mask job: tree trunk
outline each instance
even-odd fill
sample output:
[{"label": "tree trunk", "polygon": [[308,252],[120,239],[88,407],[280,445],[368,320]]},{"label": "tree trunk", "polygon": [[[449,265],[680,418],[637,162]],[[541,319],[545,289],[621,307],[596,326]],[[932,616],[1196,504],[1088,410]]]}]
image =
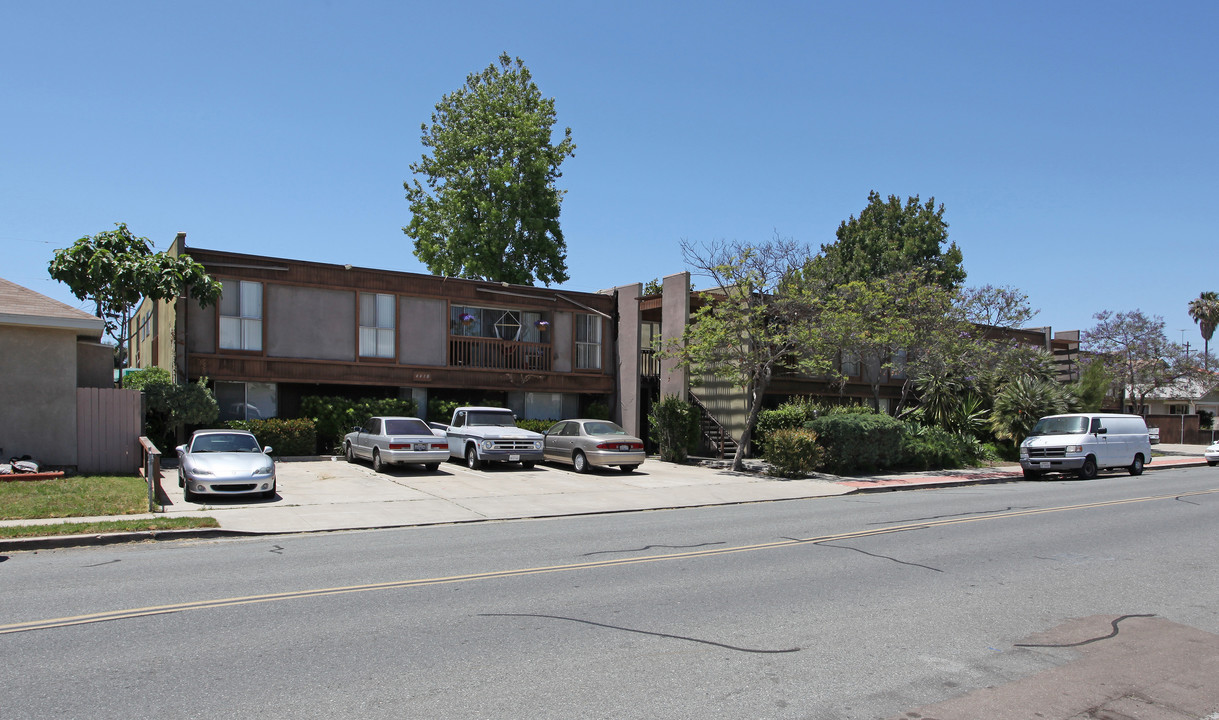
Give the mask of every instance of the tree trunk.
[{"label": "tree trunk", "polygon": [[745,451],[751,441],[753,428],[762,407],[765,390],[769,383],[769,378],[765,378],[754,385],[754,389],[744,430],[741,436],[731,469],[735,472],[743,472],[743,461]]}]

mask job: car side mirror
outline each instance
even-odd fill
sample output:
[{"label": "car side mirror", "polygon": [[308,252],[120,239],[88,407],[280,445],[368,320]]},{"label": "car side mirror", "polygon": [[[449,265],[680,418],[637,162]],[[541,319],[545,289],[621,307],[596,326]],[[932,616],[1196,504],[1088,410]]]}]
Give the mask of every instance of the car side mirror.
[{"label": "car side mirror", "polygon": [[1107,428],[1103,428],[1096,429],[1096,434],[1107,434]]},{"label": "car side mirror", "polygon": [[183,445],[177,446],[175,449],[177,453],[181,454],[185,454],[187,449],[187,445]]},{"label": "car side mirror", "polygon": [[360,426],[353,426],[350,428],[350,432],[360,432],[364,429]]},{"label": "car side mirror", "polygon": [[272,447],[270,446],[265,446],[262,450],[263,454],[268,454],[268,455],[272,453]]}]

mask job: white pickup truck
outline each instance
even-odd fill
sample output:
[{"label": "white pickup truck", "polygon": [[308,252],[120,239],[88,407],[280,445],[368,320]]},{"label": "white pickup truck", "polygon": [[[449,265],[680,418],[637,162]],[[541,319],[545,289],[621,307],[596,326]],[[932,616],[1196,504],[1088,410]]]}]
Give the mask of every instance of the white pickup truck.
[{"label": "white pickup truck", "polygon": [[449,425],[432,423],[432,427],[443,430],[448,438],[450,457],[463,458],[470,469],[477,469],[487,462],[519,462],[524,468],[530,468],[543,459],[543,438],[541,434],[516,427],[516,416],[507,408],[469,406],[455,408]]}]

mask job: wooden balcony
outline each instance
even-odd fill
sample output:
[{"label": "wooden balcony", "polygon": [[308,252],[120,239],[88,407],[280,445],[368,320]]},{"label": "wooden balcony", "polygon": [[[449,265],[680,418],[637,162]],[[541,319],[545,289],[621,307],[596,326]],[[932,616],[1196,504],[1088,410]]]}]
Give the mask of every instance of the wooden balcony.
[{"label": "wooden balcony", "polygon": [[448,365],[456,367],[502,369],[512,371],[537,371],[546,372],[552,370],[552,350],[550,344],[507,341],[495,339],[451,336],[449,340],[448,357]]}]

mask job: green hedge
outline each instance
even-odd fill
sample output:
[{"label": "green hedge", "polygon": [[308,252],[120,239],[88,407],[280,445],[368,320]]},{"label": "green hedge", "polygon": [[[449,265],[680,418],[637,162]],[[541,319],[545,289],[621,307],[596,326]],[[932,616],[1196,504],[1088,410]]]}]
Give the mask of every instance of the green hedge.
[{"label": "green hedge", "polygon": [[817,433],[807,428],[780,428],[769,432],[764,448],[764,459],[768,462],[767,473],[775,476],[791,478],[802,477],[814,471],[821,462],[825,450],[818,445]]},{"label": "green hedge", "polygon": [[696,406],[675,396],[668,396],[653,404],[649,415],[651,440],[657,443],[661,460],[669,462],[682,463],[686,462],[689,452],[697,444],[699,433],[699,415]]},{"label": "green hedge", "polygon": [[231,429],[247,430],[253,434],[261,446],[272,446],[272,455],[279,457],[310,456],[315,454],[316,440],[316,430],[314,422],[308,418],[292,419],[269,418],[227,422],[227,426]]},{"label": "green hedge", "polygon": [[823,407],[817,402],[809,398],[797,398],[786,401],[776,408],[760,411],[753,439],[759,446],[765,448],[771,434],[781,429],[793,429],[802,428],[807,423],[825,413]]},{"label": "green hedge", "polygon": [[556,423],[558,420],[549,419],[545,420],[529,419],[521,419],[517,418],[516,423],[517,427],[539,433],[543,433]]},{"label": "green hedge", "polygon": [[322,454],[339,454],[342,439],[353,427],[361,425],[374,416],[417,416],[417,403],[412,399],[382,398],[353,399],[333,396],[306,396],[301,401],[301,415],[312,419],[316,425],[316,451]]},{"label": "green hedge", "polygon": [[899,466],[903,460],[903,449],[906,423],[884,414],[860,413],[843,413],[824,416],[809,422],[805,426],[815,432],[826,451],[824,466],[831,472],[841,474],[882,470]]},{"label": "green hedge", "polygon": [[975,464],[984,453],[982,446],[976,439],[948,431],[938,427],[907,425],[904,436],[902,465],[907,468],[920,470],[956,468],[966,467]]}]

